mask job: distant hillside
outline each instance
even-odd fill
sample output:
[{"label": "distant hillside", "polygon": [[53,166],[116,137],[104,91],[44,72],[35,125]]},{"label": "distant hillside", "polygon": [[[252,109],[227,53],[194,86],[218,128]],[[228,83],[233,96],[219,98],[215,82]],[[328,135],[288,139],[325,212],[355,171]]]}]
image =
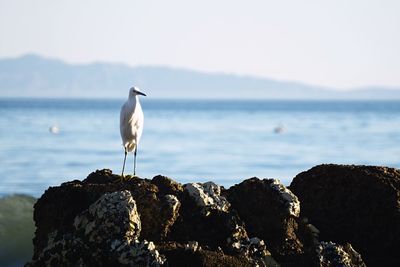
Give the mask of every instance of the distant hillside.
[{"label": "distant hillside", "polygon": [[0,97],[62,97],[97,98],[125,98],[128,90],[132,85],[138,85],[152,98],[176,98],[261,99],[400,99],[400,90],[393,90],[382,88],[371,88],[345,92],[340,92],[325,88],[320,88],[298,83],[279,81],[246,76],[212,73],[205,73],[189,70],[150,66],[144,67],[131,67],[122,64],[106,63],[97,63],[81,65],[75,65],[67,64],[59,60],[49,59],[34,55],[27,55],[19,58],[9,59],[0,59]]}]

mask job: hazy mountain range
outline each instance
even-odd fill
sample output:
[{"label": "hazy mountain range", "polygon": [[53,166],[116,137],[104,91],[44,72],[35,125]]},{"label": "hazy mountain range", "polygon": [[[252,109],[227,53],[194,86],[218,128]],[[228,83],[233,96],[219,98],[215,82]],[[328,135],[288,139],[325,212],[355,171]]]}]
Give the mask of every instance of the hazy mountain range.
[{"label": "hazy mountain range", "polygon": [[0,97],[66,97],[89,98],[126,98],[129,87],[136,84],[152,98],[196,98],[219,99],[400,99],[400,88],[364,88],[356,90],[338,91],[328,88],[317,87],[299,83],[280,81],[255,77],[216,73],[207,73],[183,69],[178,69],[166,67],[148,66],[132,67],[122,64],[111,63],[69,64],[59,60],[45,58],[35,55],[28,55],[17,58],[0,59]]}]

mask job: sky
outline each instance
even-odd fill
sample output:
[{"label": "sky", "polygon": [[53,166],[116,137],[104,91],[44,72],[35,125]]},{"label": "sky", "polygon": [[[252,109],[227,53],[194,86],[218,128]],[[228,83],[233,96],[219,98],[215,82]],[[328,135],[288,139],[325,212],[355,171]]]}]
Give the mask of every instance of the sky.
[{"label": "sky", "polygon": [[210,0],[194,1],[176,0],[162,1],[148,0],[144,1],[128,0],[107,1],[99,0],[71,0],[65,1],[43,0],[0,0],[0,58],[16,57],[30,53],[63,60],[69,63],[116,62],[133,66],[144,65],[158,65],[192,69],[207,72],[217,72],[256,76],[288,81],[294,81],[344,90],[372,86],[400,87],[400,1],[396,0],[239,0]]}]

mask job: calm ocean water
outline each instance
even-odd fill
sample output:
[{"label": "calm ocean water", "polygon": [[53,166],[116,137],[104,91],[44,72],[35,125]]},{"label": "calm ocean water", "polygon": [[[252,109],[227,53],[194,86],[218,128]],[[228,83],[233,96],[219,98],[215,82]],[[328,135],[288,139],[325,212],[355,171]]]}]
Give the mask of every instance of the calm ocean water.
[{"label": "calm ocean water", "polygon": [[[137,173],[142,177],[151,178],[160,173],[184,183],[192,181],[214,181],[225,186],[230,186],[246,178],[255,176],[279,179],[287,185],[295,175],[318,164],[329,163],[385,165],[400,168],[400,102],[387,102],[271,101],[186,101],[156,100],[141,98],[145,116],[145,127],[139,147]],[[0,196],[15,193],[23,193],[39,197],[47,187],[75,179],[84,179],[91,171],[108,167],[117,173],[121,173],[123,154],[119,133],[119,110],[123,100],[48,100],[0,99]],[[127,171],[133,172],[133,155],[128,158]],[[48,128],[55,125],[60,129],[58,134],[51,134]],[[283,129],[281,133],[274,132],[276,127]]]}]

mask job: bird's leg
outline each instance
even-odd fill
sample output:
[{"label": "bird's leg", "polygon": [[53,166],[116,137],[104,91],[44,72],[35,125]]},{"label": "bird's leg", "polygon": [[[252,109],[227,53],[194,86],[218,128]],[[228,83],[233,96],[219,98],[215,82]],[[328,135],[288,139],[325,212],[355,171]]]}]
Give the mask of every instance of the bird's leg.
[{"label": "bird's leg", "polygon": [[134,176],[136,176],[136,163],[137,149],[137,143],[135,148],[134,155]]},{"label": "bird's leg", "polygon": [[124,158],[123,165],[122,174],[121,175],[123,180],[124,175],[125,161],[126,163],[127,151],[125,146],[124,151]]},{"label": "bird's leg", "polygon": [[114,180],[113,182],[116,183],[121,183],[123,182],[125,178],[124,176],[125,162],[126,164],[127,150],[125,146],[124,148],[124,157],[123,166],[122,170],[121,177]]}]

